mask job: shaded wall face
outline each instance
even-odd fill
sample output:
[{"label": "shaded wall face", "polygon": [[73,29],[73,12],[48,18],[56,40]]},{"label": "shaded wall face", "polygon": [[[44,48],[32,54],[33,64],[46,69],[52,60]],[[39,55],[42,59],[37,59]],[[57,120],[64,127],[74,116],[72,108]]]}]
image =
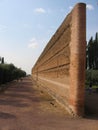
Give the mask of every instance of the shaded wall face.
[{"label": "shaded wall face", "polygon": [[[32,70],[32,75],[37,81],[45,86],[48,92],[62,104],[66,107],[69,112],[71,112],[82,115],[83,114],[83,100],[84,93],[80,94],[79,94],[78,90],[84,92],[84,80],[85,52],[86,39],[85,20],[85,4],[77,4],[70,14],[69,14],[56,32],[51,39],[36,63]],[[80,20],[84,19],[83,24],[82,26],[82,22]],[[80,67],[79,69],[80,63],[82,64],[82,68]],[[81,100],[80,106],[78,100]],[[79,79],[79,75],[80,76],[84,77]],[[82,69],[82,73],[80,75],[81,70]],[[82,82],[82,85],[81,83],[77,82]],[[83,34],[80,33],[82,32]]]}]

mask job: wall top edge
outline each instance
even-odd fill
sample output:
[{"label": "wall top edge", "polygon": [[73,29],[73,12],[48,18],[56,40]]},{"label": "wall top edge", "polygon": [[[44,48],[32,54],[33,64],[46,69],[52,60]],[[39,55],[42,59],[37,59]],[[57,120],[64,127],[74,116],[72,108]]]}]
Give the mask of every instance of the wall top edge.
[{"label": "wall top edge", "polygon": [[79,6],[86,5],[86,3],[79,2],[81,3],[78,3],[74,6]]}]

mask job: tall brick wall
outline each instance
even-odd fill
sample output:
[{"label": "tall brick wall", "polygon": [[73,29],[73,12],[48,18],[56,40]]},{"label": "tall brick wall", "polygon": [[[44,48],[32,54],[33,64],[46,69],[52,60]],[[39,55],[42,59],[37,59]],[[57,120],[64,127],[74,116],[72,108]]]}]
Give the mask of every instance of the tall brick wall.
[{"label": "tall brick wall", "polygon": [[67,16],[61,25],[51,39],[45,48],[35,65],[32,69],[32,77],[36,80],[38,84],[42,84],[53,97],[66,108],[69,112],[80,116],[84,114],[84,91],[85,71],[85,56],[86,36],[86,5],[83,3],[78,3],[74,8]]}]

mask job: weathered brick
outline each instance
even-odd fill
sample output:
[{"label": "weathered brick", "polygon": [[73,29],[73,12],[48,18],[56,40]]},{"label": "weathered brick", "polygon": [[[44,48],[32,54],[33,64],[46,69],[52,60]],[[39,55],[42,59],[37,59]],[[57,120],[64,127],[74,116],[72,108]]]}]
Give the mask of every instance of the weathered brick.
[{"label": "weathered brick", "polygon": [[61,25],[51,39],[42,53],[35,65],[32,69],[32,77],[36,79],[38,83],[42,84],[53,97],[57,99],[60,103],[64,105],[71,114],[71,112],[76,115],[83,116],[84,114],[84,91],[85,71],[85,59],[86,37],[86,5],[83,3],[78,3],[73,9],[67,16]]}]

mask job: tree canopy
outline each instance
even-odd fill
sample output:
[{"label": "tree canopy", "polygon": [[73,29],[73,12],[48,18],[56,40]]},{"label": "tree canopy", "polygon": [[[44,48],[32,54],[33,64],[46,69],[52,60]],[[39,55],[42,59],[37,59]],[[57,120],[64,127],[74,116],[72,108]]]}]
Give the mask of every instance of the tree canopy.
[{"label": "tree canopy", "polygon": [[12,64],[3,64],[5,63],[2,64],[1,62],[0,67],[0,84],[5,84],[3,83],[9,82],[13,80],[21,78],[21,77],[25,77],[26,76],[26,72],[22,70],[19,68],[18,68]]},{"label": "tree canopy", "polygon": [[87,45],[86,50],[86,68],[88,69],[92,69],[97,70],[98,68],[98,31],[95,36],[95,38],[93,41],[93,37],[91,37]]}]

